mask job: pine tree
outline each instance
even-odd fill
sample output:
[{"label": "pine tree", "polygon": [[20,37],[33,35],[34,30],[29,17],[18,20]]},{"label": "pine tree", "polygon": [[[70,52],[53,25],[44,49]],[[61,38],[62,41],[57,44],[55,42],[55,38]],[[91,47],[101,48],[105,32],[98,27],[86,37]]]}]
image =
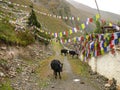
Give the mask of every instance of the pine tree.
[{"label": "pine tree", "polygon": [[37,18],[33,9],[33,6],[31,6],[31,10],[30,17],[28,19],[28,25],[31,26],[35,26],[39,28],[41,28],[41,26],[37,19]]}]

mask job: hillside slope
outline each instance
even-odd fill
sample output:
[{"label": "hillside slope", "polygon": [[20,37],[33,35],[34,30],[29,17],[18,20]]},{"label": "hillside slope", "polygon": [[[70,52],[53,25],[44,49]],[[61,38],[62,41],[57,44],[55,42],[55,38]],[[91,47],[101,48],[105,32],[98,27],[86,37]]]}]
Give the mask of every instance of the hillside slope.
[{"label": "hillside slope", "polygon": [[[50,16],[41,14],[36,12],[37,17],[39,22],[41,23],[43,31],[44,30],[46,30],[52,32],[50,31],[54,32],[58,32],[63,31],[68,29],[68,26],[60,19],[55,18]],[[29,6],[33,4],[33,8],[38,11],[41,12],[49,14],[52,14],[49,9],[46,8],[45,4],[42,3],[42,0],[41,1],[37,0],[21,0],[23,1],[17,0],[10,0],[11,2],[16,3],[21,5],[25,5],[29,7],[25,8],[19,7],[18,8],[28,12],[29,14],[30,10],[30,7]]]}]

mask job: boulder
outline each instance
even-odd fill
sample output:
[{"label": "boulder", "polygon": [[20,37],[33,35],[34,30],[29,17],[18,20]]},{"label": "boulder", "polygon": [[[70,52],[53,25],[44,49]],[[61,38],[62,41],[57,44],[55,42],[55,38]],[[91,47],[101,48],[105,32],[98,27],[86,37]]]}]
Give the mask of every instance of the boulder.
[{"label": "boulder", "polygon": [[6,50],[8,48],[4,46],[5,47],[1,47],[1,50]]},{"label": "boulder", "polygon": [[5,74],[2,72],[0,72],[0,77],[5,77]]}]

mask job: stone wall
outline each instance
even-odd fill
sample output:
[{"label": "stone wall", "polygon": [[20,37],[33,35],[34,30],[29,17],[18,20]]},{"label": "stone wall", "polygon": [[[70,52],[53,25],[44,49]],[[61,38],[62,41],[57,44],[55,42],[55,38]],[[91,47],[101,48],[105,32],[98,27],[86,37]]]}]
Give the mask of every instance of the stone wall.
[{"label": "stone wall", "polygon": [[111,54],[111,52],[108,53],[102,56],[100,56],[96,58],[95,57],[91,58],[92,59],[88,61],[88,62],[91,67],[91,68],[93,71],[98,73],[110,79],[115,78],[117,80],[117,84],[120,85],[120,53],[118,52],[114,55]]}]

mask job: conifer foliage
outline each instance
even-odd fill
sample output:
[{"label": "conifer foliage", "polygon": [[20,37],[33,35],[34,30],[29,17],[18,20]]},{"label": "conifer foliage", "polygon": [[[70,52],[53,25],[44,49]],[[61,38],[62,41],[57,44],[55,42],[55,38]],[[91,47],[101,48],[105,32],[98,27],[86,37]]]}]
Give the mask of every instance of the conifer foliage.
[{"label": "conifer foliage", "polygon": [[37,19],[37,18],[34,11],[32,5],[31,7],[31,11],[30,15],[28,19],[28,25],[31,26],[35,26],[39,28],[41,28],[41,26]]}]

